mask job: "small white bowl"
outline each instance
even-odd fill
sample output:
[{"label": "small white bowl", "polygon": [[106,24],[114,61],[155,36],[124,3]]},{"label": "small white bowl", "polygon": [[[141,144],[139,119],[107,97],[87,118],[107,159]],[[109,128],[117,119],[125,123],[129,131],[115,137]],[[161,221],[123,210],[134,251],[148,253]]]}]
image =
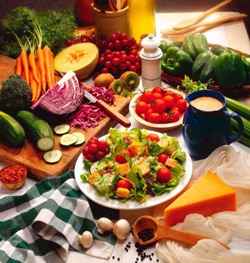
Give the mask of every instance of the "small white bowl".
[{"label": "small white bowl", "polygon": [[[134,119],[144,126],[155,129],[164,130],[170,130],[179,127],[181,124],[182,126],[183,119],[185,112],[181,113],[181,117],[180,118],[177,122],[162,124],[157,124],[149,122],[140,117],[135,111],[136,105],[140,100],[141,93],[139,93],[135,95],[130,102],[129,107],[130,114],[134,117]],[[165,91],[170,90],[177,94],[181,94],[185,100],[186,96],[185,93],[171,88],[163,88]],[[146,90],[152,90],[153,88],[149,89]]]}]

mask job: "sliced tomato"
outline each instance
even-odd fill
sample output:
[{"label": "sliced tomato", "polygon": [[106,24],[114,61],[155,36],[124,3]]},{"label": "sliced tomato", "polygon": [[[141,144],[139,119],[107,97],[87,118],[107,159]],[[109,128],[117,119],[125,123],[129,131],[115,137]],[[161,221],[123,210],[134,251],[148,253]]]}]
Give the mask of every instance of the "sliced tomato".
[{"label": "sliced tomato", "polygon": [[153,133],[149,134],[148,134],[146,138],[151,141],[156,141],[156,142],[160,141],[160,139],[158,135]]}]

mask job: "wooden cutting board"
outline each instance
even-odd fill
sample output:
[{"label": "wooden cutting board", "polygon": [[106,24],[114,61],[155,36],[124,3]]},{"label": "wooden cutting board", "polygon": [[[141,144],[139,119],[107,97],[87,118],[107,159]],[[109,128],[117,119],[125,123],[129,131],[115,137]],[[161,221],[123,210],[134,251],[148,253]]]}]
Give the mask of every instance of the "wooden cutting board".
[{"label": "wooden cutting board", "polygon": [[[65,148],[60,146],[59,139],[60,141],[60,136],[55,135],[55,146],[52,148],[61,150],[63,154],[61,159],[58,163],[54,164],[48,164],[43,160],[43,156],[44,152],[39,151],[35,146],[30,140],[26,138],[25,143],[23,147],[13,147],[5,142],[0,137],[0,162],[7,164],[20,164],[24,166],[28,169],[28,176],[32,177],[38,180],[41,180],[47,177],[59,176],[62,175],[69,170],[73,169],[76,161],[86,144],[89,139],[93,136],[99,137],[103,135],[107,134],[110,127],[114,127],[117,123],[116,121],[108,117],[106,117],[100,121],[99,126],[93,128],[89,128],[87,132],[82,130],[78,128],[71,127],[70,132],[79,131],[83,132],[86,138],[86,141],[84,145],[76,147],[73,146]],[[0,55],[0,83],[11,75],[15,73],[15,60],[4,56]],[[130,100],[121,96],[116,95],[116,104],[115,109],[124,115],[128,114],[128,107]]]}]

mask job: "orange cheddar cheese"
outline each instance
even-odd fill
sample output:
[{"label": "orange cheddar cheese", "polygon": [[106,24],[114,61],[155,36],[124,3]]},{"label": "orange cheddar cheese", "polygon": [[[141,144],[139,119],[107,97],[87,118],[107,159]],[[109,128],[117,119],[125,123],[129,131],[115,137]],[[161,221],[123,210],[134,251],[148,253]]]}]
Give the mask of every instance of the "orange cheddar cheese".
[{"label": "orange cheddar cheese", "polygon": [[200,214],[204,216],[210,216],[215,213],[225,211],[236,211],[236,194],[233,188],[228,185],[215,175],[211,172],[208,172],[186,191],[181,195],[171,204],[164,210],[164,214],[165,224],[168,226],[172,226],[180,222],[183,222],[185,218],[188,214],[195,213]]}]

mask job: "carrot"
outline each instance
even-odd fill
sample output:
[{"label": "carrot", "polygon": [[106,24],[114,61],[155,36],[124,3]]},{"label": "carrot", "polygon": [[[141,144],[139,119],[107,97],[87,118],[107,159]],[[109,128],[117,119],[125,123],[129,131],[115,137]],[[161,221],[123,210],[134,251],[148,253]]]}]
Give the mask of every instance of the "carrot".
[{"label": "carrot", "polygon": [[50,51],[50,61],[51,73],[52,85],[56,84],[55,83],[55,79],[54,68],[54,55],[52,51]]},{"label": "carrot", "polygon": [[30,77],[30,83],[32,94],[32,101],[31,99],[32,104],[34,103],[37,91],[37,83],[34,78],[33,75],[33,73],[31,69],[30,68],[30,73],[29,71]]},{"label": "carrot", "polygon": [[16,60],[16,74],[21,75],[22,71],[22,68],[21,57],[18,57]]},{"label": "carrot", "polygon": [[50,48],[47,46],[46,45],[43,49],[44,62],[45,62],[46,78],[48,87],[49,89],[52,85],[51,72],[52,68],[51,70],[50,57]]},{"label": "carrot", "polygon": [[40,70],[41,74],[41,78],[42,90],[44,94],[46,91],[46,77],[45,66],[44,61],[43,52],[41,47],[38,47],[37,50],[37,54],[39,65]]},{"label": "carrot", "polygon": [[34,101],[35,102],[38,100],[41,94],[42,88],[41,78],[41,74],[39,66],[39,63],[37,59],[36,64],[37,71],[38,79],[39,80],[37,84],[37,93],[35,98]]},{"label": "carrot", "polygon": [[24,71],[25,80],[26,80],[28,84],[30,84],[29,73],[29,65],[27,52],[26,50],[22,50],[21,55],[21,59]]},{"label": "carrot", "polygon": [[39,81],[37,74],[36,61],[36,59],[35,55],[32,51],[31,49],[29,56],[28,55],[29,64],[33,74],[33,77],[38,84]]}]

